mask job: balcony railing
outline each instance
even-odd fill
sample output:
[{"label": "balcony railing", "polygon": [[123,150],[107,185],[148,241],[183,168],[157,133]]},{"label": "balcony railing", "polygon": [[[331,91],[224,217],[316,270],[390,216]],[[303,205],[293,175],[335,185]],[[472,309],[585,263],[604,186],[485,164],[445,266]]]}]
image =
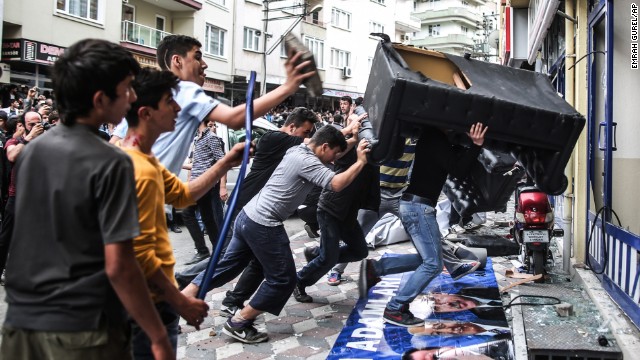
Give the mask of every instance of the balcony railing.
[{"label": "balcony railing", "polygon": [[416,32],[420,31],[421,27],[421,23],[420,19],[412,15],[408,16],[404,15],[405,16],[399,16],[396,14],[395,22],[396,24],[396,30],[407,32]]},{"label": "balcony railing", "polygon": [[122,21],[122,28],[121,41],[123,41],[151,48],[156,49],[161,40],[165,37],[172,34],[167,32],[156,29],[143,25],[129,21]]},{"label": "balcony railing", "polygon": [[480,15],[466,8],[462,7],[453,7],[449,8],[440,10],[429,10],[417,12],[412,12],[412,16],[419,18],[423,22],[430,22],[450,20],[459,19],[470,23],[474,23],[480,19]]},{"label": "balcony railing", "polygon": [[423,46],[431,48],[451,47],[460,46],[474,46],[475,44],[472,38],[464,34],[451,34],[447,35],[434,37],[417,38],[411,39],[411,44],[417,46]]}]

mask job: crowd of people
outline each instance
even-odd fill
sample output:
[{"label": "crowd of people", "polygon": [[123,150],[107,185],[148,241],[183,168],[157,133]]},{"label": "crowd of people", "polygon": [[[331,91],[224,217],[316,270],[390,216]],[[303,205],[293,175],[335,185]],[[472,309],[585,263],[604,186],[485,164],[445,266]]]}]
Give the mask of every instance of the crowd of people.
[{"label": "crowd of people", "polygon": [[[381,168],[367,161],[372,130],[361,99],[341,98],[339,114],[318,113],[303,107],[288,110],[279,130],[266,133],[252,148],[252,169],[242,186],[233,228],[224,244],[225,249],[212,278],[204,279],[209,250],[197,220],[199,216],[214,248],[221,228],[222,204],[228,195],[224,184],[227,171],[241,162],[244,144],[237,144],[226,152],[214,130],[217,122],[236,130],[244,125],[245,104],[230,107],[207,95],[203,89],[206,65],[199,40],[184,35],[165,36],[157,50],[161,70],[142,69],[126,49],[103,40],[85,39],[69,47],[52,68],[54,98],[40,99],[37,88],[29,89],[24,98],[13,91],[4,123],[5,151],[10,174],[0,237],[2,267],[6,261],[6,288],[8,308],[3,328],[2,353],[8,358],[23,359],[47,357],[64,359],[175,358],[179,317],[198,328],[208,313],[208,305],[196,295],[206,282],[210,289],[224,285],[241,275],[236,287],[226,295],[221,313],[228,316],[222,331],[243,344],[267,341],[269,336],[254,327],[255,318],[265,312],[278,315],[292,294],[298,302],[314,301],[305,291],[329,272],[329,283],[338,286],[342,268],[333,266],[362,260],[360,282],[362,296],[385,274],[415,269],[415,273],[386,306],[384,321],[406,327],[424,324],[410,313],[408,306],[442,269],[443,251],[449,272],[455,280],[477,269],[478,261],[458,258],[443,249],[433,208],[448,172],[463,173],[482,146],[487,128],[475,123],[468,134],[474,144],[471,148],[453,149],[440,129],[426,128],[416,139],[407,141],[408,158],[390,162]],[[367,260],[368,252],[359,215],[364,210],[378,214],[388,208],[399,215],[418,252],[397,263]],[[283,223],[316,191],[317,201],[311,203],[317,226],[309,232],[320,237],[319,246],[305,249],[306,266],[297,270]],[[302,53],[291,53],[285,64],[287,76],[285,83],[254,101],[254,116],[282,116],[280,105],[314,72],[306,72],[308,61],[296,65]],[[183,209],[196,250],[193,267],[177,275],[165,209],[166,204]],[[192,152],[189,181],[183,182],[177,177]],[[108,133],[118,124],[121,132],[110,139]]]}]

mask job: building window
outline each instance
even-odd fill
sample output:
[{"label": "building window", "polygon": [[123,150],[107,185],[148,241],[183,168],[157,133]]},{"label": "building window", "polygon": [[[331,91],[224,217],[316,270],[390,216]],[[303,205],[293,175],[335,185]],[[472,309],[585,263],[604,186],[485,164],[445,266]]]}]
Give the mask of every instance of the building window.
[{"label": "building window", "polygon": [[342,10],[336,8],[332,8],[331,19],[331,25],[348,30],[352,29],[351,28],[351,14]]},{"label": "building window", "polygon": [[74,16],[90,20],[97,21],[99,20],[99,6],[100,0],[57,0],[57,11],[63,13]]},{"label": "building window", "polygon": [[469,31],[468,27],[464,26],[461,26],[461,31],[463,34],[467,34]]},{"label": "building window", "polygon": [[370,0],[373,2],[383,5],[385,4],[385,0]]},{"label": "building window", "polygon": [[224,57],[224,50],[226,31],[224,30],[209,24],[206,24],[205,40],[204,49],[205,53],[217,56]]},{"label": "building window", "polygon": [[373,21],[370,21],[369,24],[369,33],[384,33],[384,25],[377,23]]},{"label": "building window", "polygon": [[440,24],[436,24],[434,25],[429,25],[428,30],[429,36],[439,36],[440,34]]},{"label": "building window", "polygon": [[244,32],[243,49],[247,50],[256,51],[261,51],[259,50],[260,36],[256,34],[259,30],[254,29],[245,27]]},{"label": "building window", "polygon": [[310,50],[314,57],[316,62],[317,68],[324,69],[323,53],[324,55],[324,41],[322,40],[309,37],[305,36],[304,41],[305,46]]},{"label": "building window", "polygon": [[216,4],[223,6],[226,6],[226,1],[224,0],[207,0],[209,1]]},{"label": "building window", "polygon": [[331,50],[331,66],[339,68],[348,67],[350,66],[350,52],[333,48]]}]

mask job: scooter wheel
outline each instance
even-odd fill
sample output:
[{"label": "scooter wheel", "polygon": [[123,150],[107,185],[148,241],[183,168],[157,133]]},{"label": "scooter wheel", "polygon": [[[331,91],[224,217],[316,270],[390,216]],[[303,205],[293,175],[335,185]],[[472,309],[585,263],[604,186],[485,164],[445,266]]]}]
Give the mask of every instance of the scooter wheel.
[{"label": "scooter wheel", "polygon": [[[533,259],[533,263],[534,275],[536,275],[540,274],[544,275],[545,271],[544,269],[545,259],[545,253],[541,251],[533,251],[532,253]],[[535,281],[538,283],[540,283],[544,282],[544,277],[541,278]]]}]

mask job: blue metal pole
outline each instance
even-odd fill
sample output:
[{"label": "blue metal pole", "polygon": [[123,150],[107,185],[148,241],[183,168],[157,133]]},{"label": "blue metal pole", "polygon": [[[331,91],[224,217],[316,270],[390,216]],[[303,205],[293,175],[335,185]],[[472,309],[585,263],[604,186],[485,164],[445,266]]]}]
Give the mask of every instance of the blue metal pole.
[{"label": "blue metal pole", "polygon": [[245,126],[246,132],[245,144],[242,163],[236,184],[232,194],[230,202],[226,213],[224,219],[222,228],[219,234],[215,250],[209,261],[202,284],[200,286],[197,297],[203,300],[209,290],[209,286],[212,278],[215,273],[216,267],[228,232],[231,225],[231,218],[234,213],[238,196],[245,176],[246,170],[249,160],[251,145],[252,121],[254,116],[253,111],[253,98],[256,75],[256,71],[251,71],[246,96]]}]

